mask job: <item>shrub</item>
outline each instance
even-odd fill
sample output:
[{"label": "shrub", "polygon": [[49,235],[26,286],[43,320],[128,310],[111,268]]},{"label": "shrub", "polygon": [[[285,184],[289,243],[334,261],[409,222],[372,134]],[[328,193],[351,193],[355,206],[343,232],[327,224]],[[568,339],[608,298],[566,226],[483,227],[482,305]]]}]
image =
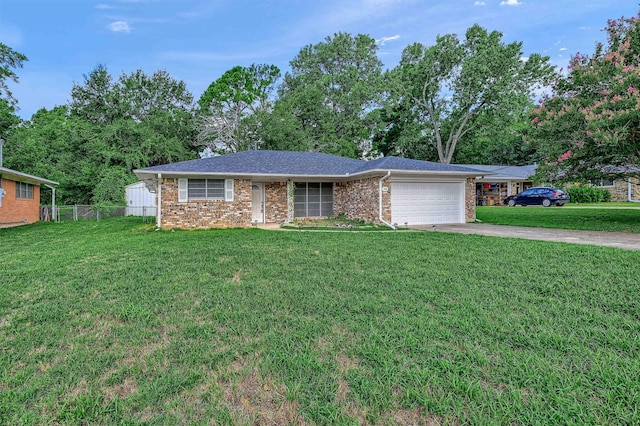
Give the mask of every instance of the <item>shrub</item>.
[{"label": "shrub", "polygon": [[587,203],[606,202],[610,201],[611,196],[610,192],[605,189],[599,188],[592,186],[572,186],[565,189],[569,194],[571,198],[571,202],[582,203]]}]

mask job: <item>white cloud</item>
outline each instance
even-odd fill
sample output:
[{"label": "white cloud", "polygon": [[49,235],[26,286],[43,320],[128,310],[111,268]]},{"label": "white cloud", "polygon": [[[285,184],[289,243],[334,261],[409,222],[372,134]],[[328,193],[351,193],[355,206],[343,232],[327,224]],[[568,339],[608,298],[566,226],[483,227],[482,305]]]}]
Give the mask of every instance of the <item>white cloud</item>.
[{"label": "white cloud", "polygon": [[126,21],[115,21],[106,26],[108,29],[114,32],[121,32],[130,33],[131,29],[129,25]]},{"label": "white cloud", "polygon": [[485,6],[486,4],[486,2],[482,0],[477,0],[474,2],[474,6]]},{"label": "white cloud", "polygon": [[100,9],[102,10],[109,9],[113,9],[113,6],[112,6],[105,4],[99,4],[95,6],[96,9]]},{"label": "white cloud", "polygon": [[376,39],[376,43],[382,46],[384,45],[388,42],[393,41],[400,39],[400,35],[392,35],[394,36],[389,36],[383,37],[379,39]]},{"label": "white cloud", "polygon": [[562,51],[566,51],[568,49],[565,47],[563,47],[558,50]]},{"label": "white cloud", "polygon": [[501,1],[500,5],[503,6],[518,6],[524,4],[519,0],[503,0],[505,1]]}]

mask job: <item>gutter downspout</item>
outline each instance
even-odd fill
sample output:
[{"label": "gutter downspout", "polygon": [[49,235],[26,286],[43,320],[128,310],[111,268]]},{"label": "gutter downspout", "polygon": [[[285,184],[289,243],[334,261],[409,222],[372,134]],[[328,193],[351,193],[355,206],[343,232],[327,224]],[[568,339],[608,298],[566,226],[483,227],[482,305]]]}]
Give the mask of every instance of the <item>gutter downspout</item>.
[{"label": "gutter downspout", "polygon": [[157,201],[156,222],[156,227],[159,228],[161,227],[161,203],[162,199],[161,188],[161,180],[162,176],[161,173],[158,173],[157,178]]},{"label": "gutter downspout", "polygon": [[632,197],[632,188],[631,177],[630,177],[627,179],[628,183],[628,200],[629,202],[640,203],[640,200],[634,200]]},{"label": "gutter downspout", "polygon": [[390,177],[392,171],[388,171],[387,175],[384,176],[380,178],[379,183],[379,221],[384,224],[393,229],[394,231],[396,228],[395,226],[383,219],[382,204],[382,182],[386,179]]},{"label": "gutter downspout", "polygon": [[52,193],[52,215],[51,219],[53,222],[57,222],[57,217],[55,196],[55,187],[51,186],[47,184],[44,184],[44,186],[51,189]]}]

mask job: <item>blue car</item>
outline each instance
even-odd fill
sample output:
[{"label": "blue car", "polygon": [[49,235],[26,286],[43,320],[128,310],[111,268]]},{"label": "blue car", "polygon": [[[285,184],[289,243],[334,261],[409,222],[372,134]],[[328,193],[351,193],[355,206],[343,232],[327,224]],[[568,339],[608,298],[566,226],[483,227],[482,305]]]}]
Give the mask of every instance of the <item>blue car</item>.
[{"label": "blue car", "polygon": [[548,187],[532,187],[516,195],[509,196],[504,200],[504,204],[511,207],[518,205],[541,205],[545,207],[549,207],[553,205],[562,206],[570,201],[570,196],[566,192],[556,188]]}]

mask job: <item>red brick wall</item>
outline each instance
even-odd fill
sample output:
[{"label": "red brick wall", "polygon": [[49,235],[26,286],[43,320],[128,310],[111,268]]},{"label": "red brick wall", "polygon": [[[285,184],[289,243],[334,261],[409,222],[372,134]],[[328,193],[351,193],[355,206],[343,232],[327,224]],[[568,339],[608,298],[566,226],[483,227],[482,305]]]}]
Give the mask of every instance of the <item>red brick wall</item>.
[{"label": "red brick wall", "polygon": [[33,199],[16,199],[16,181],[5,179],[1,179],[1,186],[5,191],[5,195],[2,200],[2,207],[0,207],[0,226],[10,222],[18,222],[31,223],[39,221],[40,215],[40,187],[36,185],[33,186]]}]

